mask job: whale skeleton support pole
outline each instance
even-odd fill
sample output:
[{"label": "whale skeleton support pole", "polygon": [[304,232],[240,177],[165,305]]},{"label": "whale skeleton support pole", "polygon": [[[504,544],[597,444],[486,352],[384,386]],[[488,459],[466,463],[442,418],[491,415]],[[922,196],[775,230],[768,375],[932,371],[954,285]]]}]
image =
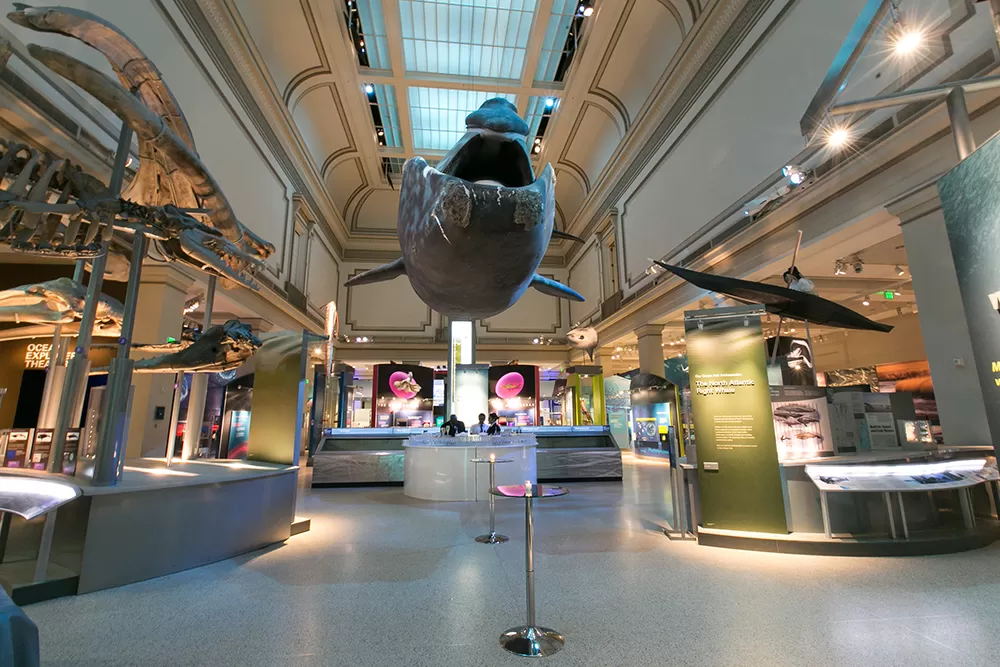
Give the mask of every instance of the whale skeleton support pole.
[{"label": "whale skeleton support pole", "polygon": [[[84,401],[89,365],[89,355],[96,313],[109,251],[113,226],[107,225],[104,229],[100,255],[93,259],[91,273],[87,288],[87,293],[74,355],[67,365],[66,375],[55,424],[50,456],[49,472],[61,473],[67,432],[71,422],[76,423]],[[120,195],[133,134],[131,127],[124,121],[121,126],[108,192],[109,196],[116,197]]]},{"label": "whale skeleton support pole", "polygon": [[[187,418],[183,438],[182,459],[187,460],[192,458],[199,443],[208,385],[208,375],[203,373],[194,373],[189,390]],[[203,323],[203,331],[207,331],[211,326],[217,281],[216,276],[211,275],[206,289],[205,306],[205,311]]]},{"label": "whale skeleton support pole", "polygon": [[108,400],[103,401],[101,425],[95,455],[95,462],[92,483],[96,486],[114,486],[119,482],[125,458],[131,403],[131,384],[134,361],[129,358],[132,334],[134,328],[138,294],[140,287],[142,265],[146,254],[147,238],[141,230],[133,235],[132,253],[121,334],[117,342],[117,353],[111,364],[108,376]]}]

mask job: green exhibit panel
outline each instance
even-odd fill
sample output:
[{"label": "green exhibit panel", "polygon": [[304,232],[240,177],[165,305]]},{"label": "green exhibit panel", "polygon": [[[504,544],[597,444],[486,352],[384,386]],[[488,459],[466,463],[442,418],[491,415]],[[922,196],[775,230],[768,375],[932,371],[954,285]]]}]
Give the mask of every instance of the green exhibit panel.
[{"label": "green exhibit panel", "polygon": [[684,313],[695,430],[698,434],[698,476],[702,524],[707,528],[787,534],[784,500],[772,419],[764,346],[760,318],[764,311],[760,306],[717,309]]}]

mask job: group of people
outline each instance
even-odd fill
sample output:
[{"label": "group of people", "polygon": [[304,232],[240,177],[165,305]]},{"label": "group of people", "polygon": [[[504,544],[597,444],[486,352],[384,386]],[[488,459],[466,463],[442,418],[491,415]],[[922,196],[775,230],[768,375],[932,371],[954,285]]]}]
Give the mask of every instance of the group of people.
[{"label": "group of people", "polygon": [[457,419],[456,415],[452,414],[449,420],[442,425],[442,434],[450,436],[455,436],[458,434],[467,432],[473,435],[496,435],[501,432],[501,428],[499,424],[499,416],[495,413],[490,413],[488,425],[486,422],[487,416],[483,413],[478,414],[478,423],[471,428],[467,430],[464,422]]}]

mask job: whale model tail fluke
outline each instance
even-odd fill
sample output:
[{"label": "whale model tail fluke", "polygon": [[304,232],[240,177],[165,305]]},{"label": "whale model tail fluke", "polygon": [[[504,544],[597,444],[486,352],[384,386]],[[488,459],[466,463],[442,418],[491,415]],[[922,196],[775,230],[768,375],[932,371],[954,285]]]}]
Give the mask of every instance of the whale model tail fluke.
[{"label": "whale model tail fluke", "polygon": [[374,268],[352,277],[344,284],[349,287],[392,280],[398,277],[406,274],[406,269],[403,263],[403,259],[400,258],[394,261]]},{"label": "whale model tail fluke", "polygon": [[535,274],[532,278],[530,286],[540,292],[547,295],[579,302],[585,301],[584,297],[574,290],[558,282],[542,276]]}]

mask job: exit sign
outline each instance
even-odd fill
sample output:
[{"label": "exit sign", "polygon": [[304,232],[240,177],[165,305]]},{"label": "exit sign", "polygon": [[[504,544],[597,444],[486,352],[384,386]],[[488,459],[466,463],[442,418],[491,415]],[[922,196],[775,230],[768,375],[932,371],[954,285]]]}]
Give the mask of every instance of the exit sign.
[{"label": "exit sign", "polygon": [[893,300],[894,298],[894,292],[892,291],[886,291],[882,294],[884,294],[884,298],[887,300]]}]

